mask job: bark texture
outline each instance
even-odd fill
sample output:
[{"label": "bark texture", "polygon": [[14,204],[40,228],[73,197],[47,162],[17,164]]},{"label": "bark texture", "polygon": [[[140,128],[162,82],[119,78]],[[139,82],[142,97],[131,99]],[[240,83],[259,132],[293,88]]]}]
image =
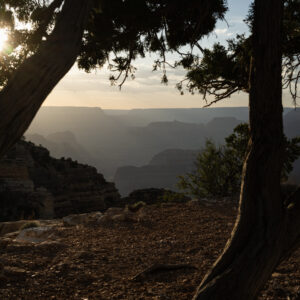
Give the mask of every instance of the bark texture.
[{"label": "bark texture", "polygon": [[0,157],[24,134],[43,102],[55,86],[74,64],[78,55],[80,49],[83,33],[90,10],[92,0],[65,0],[61,11],[52,34],[40,47],[36,54],[26,60],[14,74],[0,94]]},{"label": "bark texture", "polygon": [[210,272],[206,275],[194,296],[194,300],[230,300],[250,300],[255,299],[279,262],[291,252],[298,244],[300,230],[299,211],[299,202],[293,203],[299,197],[300,192],[295,193],[292,203],[286,208],[280,194],[280,175],[282,164],[283,142],[282,107],[281,74],[281,47],[283,0],[256,0],[253,39],[253,49],[252,70],[250,78],[250,127],[251,131],[250,148],[244,167],[238,216],[233,232],[222,254],[216,262]]}]

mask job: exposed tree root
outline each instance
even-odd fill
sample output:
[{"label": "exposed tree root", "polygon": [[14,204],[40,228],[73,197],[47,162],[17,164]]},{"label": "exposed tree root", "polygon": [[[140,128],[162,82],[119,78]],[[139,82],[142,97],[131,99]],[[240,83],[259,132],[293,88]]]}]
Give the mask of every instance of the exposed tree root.
[{"label": "exposed tree root", "polygon": [[155,264],[147,268],[133,277],[132,280],[140,280],[144,278],[146,276],[150,274],[161,272],[170,271],[181,269],[189,268],[190,269],[199,269],[194,266],[189,264]]}]

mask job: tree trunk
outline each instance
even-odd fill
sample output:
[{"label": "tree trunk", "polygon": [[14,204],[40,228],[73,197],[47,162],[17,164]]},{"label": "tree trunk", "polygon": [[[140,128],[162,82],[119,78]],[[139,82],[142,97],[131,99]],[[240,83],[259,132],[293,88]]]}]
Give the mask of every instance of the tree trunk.
[{"label": "tree trunk", "polygon": [[0,92],[0,157],[2,157],[6,152],[26,131],[41,105],[52,90],[64,75],[68,72],[75,62],[80,49],[83,33],[89,13],[92,0],[65,0],[63,6],[62,10],[51,35],[40,47],[36,54],[25,61],[15,72],[5,88]]},{"label": "tree trunk", "polygon": [[[300,230],[299,211],[299,203],[285,208],[280,191],[280,176],[282,164],[283,142],[282,107],[281,72],[281,41],[283,4],[283,0],[256,0],[254,10],[255,18],[254,22],[252,71],[250,78],[250,129],[251,133],[250,148],[244,167],[239,210],[237,220],[230,239],[227,243],[223,252],[210,271],[203,280],[194,296],[194,300],[216,300],[220,299],[241,300],[248,300],[255,299],[277,265],[298,243]],[[300,192],[293,197],[299,197]]]}]

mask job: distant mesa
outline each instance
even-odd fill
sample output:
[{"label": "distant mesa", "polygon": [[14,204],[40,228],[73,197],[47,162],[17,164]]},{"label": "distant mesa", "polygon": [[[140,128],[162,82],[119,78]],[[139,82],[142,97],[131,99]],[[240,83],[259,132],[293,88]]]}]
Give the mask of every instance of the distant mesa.
[{"label": "distant mesa", "polygon": [[167,149],[157,154],[150,160],[149,165],[154,166],[168,166],[172,167],[176,165],[177,166],[184,166],[184,168],[191,168],[193,167],[193,163],[195,159],[197,154],[201,150],[195,150],[175,149]]},{"label": "distant mesa", "polygon": [[[218,144],[224,143],[224,138],[229,135],[237,124],[248,120],[248,107],[173,109],[104,110],[93,107],[42,107],[26,134],[26,138],[41,147],[22,141],[0,163],[0,210],[0,220],[30,218],[35,214],[43,217],[52,216],[61,216],[71,213],[103,209],[110,203],[117,201],[120,197],[114,185],[108,182],[114,180],[122,195],[126,196],[134,190],[152,188],[176,190],[177,177],[193,169],[193,164],[196,154],[204,145],[206,139],[211,138]],[[300,135],[300,110],[287,108],[284,111],[284,132],[289,138]],[[290,179],[292,183],[300,183],[300,159],[295,164]],[[93,165],[89,167],[84,164]]]},{"label": "distant mesa", "polygon": [[178,191],[176,184],[178,181],[178,176],[183,175],[187,172],[189,172],[193,169],[195,157],[199,151],[195,150],[169,149],[157,154],[150,160],[149,164],[141,167],[128,166],[122,167],[118,169],[114,178],[115,184],[122,196],[126,196],[134,190],[150,188],[156,188],[169,189],[174,191]]},{"label": "distant mesa", "polygon": [[[248,107],[224,108],[167,109],[136,109],[127,111],[117,110],[103,110],[99,108],[69,107],[42,107],[26,134],[30,141],[39,142],[32,135],[37,134],[45,138],[40,143],[49,149],[51,154],[55,157],[65,156],[94,166],[109,180],[113,180],[117,169],[125,165],[140,166],[147,165],[151,158],[158,153],[167,149],[200,149],[204,144],[206,138],[212,138],[218,143],[222,143],[224,139],[239,122],[245,121],[248,117]],[[222,118],[222,126],[218,125],[221,121],[210,122],[215,118]]]},{"label": "distant mesa", "polygon": [[[154,156],[168,149],[188,149],[193,151],[201,149],[204,145],[207,138],[213,139],[218,144],[223,144],[225,139],[237,124],[247,121],[249,112],[248,107],[204,108],[178,109],[144,109],[122,110],[104,110],[93,107],[88,108],[80,107],[43,107],[36,117],[26,134],[29,139],[48,148],[51,155],[58,158],[62,156],[71,158],[94,166],[108,181],[123,178],[120,174],[127,174],[131,177],[131,172],[144,174],[147,170],[154,176],[158,176],[151,161]],[[284,122],[286,135],[291,137],[299,134],[299,109],[295,110],[286,107],[284,111]],[[296,181],[299,176],[296,171],[300,168],[296,162],[293,174]],[[126,188],[126,192],[134,190],[136,186],[140,187],[138,178],[134,186]],[[164,166],[162,170],[167,177],[170,171]],[[127,186],[134,177],[125,179]],[[155,179],[153,179],[147,187],[153,187]],[[175,186],[174,181],[168,183],[168,187]],[[38,139],[32,134],[37,134],[43,137]],[[132,166],[130,170],[122,167]],[[158,168],[158,164],[154,167]]]}]

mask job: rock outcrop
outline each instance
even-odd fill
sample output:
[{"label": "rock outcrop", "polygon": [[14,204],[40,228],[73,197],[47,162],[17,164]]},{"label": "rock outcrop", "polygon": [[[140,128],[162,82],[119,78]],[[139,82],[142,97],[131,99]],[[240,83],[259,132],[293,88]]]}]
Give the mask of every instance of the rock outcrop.
[{"label": "rock outcrop", "polygon": [[48,149],[21,140],[0,162],[0,221],[6,221],[22,219],[46,218],[52,218],[61,217],[72,214],[103,210],[119,201],[120,196],[113,183],[106,182],[103,176],[97,172],[96,168],[86,165],[84,165],[70,159],[57,159],[50,157]]}]

